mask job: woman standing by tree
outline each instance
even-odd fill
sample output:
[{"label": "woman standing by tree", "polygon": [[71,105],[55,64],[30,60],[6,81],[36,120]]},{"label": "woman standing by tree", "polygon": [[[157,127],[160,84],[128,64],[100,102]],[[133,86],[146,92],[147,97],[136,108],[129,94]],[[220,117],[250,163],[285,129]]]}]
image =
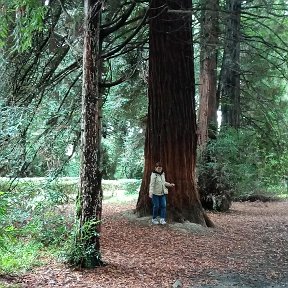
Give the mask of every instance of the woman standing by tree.
[{"label": "woman standing by tree", "polygon": [[[167,187],[173,187],[176,185],[173,183],[166,182],[165,178],[165,174],[163,170],[163,168],[160,162],[157,162],[155,166],[155,170],[151,173],[149,189],[149,197],[152,198],[153,208],[153,212],[152,223],[155,224],[166,224],[166,195],[168,194],[168,190]],[[157,218],[160,211],[160,220],[159,222]]]}]

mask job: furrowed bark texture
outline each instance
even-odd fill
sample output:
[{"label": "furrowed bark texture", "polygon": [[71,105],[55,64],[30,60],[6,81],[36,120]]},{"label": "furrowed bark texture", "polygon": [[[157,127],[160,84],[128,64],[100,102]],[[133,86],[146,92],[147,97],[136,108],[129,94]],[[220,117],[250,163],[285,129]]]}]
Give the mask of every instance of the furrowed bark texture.
[{"label": "furrowed bark texture", "polygon": [[240,124],[240,65],[239,67],[240,59],[240,30],[241,8],[241,0],[227,0],[227,18],[225,44],[222,67],[222,76],[220,80],[221,94],[222,120],[222,125],[235,128],[239,128]]},{"label": "furrowed bark texture", "polygon": [[196,137],[196,124],[194,94],[194,75],[191,24],[191,15],[180,13],[170,13],[166,10],[191,9],[191,0],[172,1],[154,0],[150,2],[150,24],[149,86],[148,90],[149,104],[145,149],[145,162],[144,173],[138,201],[136,211],[140,216],[151,214],[151,201],[148,195],[150,175],[157,161],[162,161],[167,181],[176,183],[176,187],[171,189],[168,196],[167,217],[171,220],[179,222],[186,220],[201,224],[206,226],[205,215],[200,202],[195,182]]},{"label": "furrowed bark texture", "polygon": [[90,0],[84,1],[85,16],[83,63],[83,80],[82,103],[82,110],[81,159],[80,191],[79,198],[80,211],[78,213],[80,225],[79,229],[78,244],[84,245],[87,250],[91,251],[81,259],[79,265],[83,267],[93,267],[102,265],[100,250],[100,236],[101,228],[100,224],[102,209],[102,194],[100,164],[100,128],[101,124],[100,117],[100,107],[99,78],[100,74],[99,39],[100,11],[101,6],[100,1]]},{"label": "furrowed bark texture", "polygon": [[201,42],[200,65],[200,100],[198,122],[198,143],[200,150],[204,149],[209,138],[215,138],[217,131],[217,103],[216,99],[217,85],[217,61],[218,39],[219,27],[218,23],[219,15],[219,0],[203,0],[202,6],[201,29]]},{"label": "furrowed bark texture", "polygon": [[231,198],[229,193],[224,188],[221,178],[221,171],[218,171],[215,164],[216,155],[214,155],[213,149],[209,149],[209,145],[216,139],[217,135],[217,79],[217,55],[218,45],[219,23],[219,0],[202,0],[201,35],[200,70],[200,102],[198,122],[198,138],[199,152],[198,187],[202,206],[206,209],[212,210],[223,211],[229,210],[231,203]]}]

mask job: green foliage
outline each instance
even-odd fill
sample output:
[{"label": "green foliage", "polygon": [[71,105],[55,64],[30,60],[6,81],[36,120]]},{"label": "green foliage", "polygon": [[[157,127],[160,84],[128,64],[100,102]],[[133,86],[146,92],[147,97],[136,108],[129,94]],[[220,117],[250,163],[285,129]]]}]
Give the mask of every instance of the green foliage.
[{"label": "green foliage", "polygon": [[[283,53],[284,47],[287,47],[288,39],[285,27],[288,23],[286,15],[286,5],[283,1],[274,2],[267,5],[251,7],[251,11],[257,15],[261,15],[261,21],[256,17],[243,16],[243,34],[247,37],[241,57],[241,64],[246,74],[242,76],[241,87],[241,93],[242,127],[253,135],[252,139],[257,145],[258,151],[257,155],[259,169],[259,175],[267,185],[276,184],[287,172],[285,167],[287,164],[287,139],[288,118],[287,83],[286,75],[287,73],[287,66],[282,64],[288,62],[287,53]],[[277,7],[277,14],[271,11]]]},{"label": "green foliage", "polygon": [[[104,122],[107,128],[107,134],[103,141],[105,152],[104,162],[103,165],[106,169],[104,176],[107,179],[128,178],[141,178],[142,176],[144,164],[144,149],[145,125],[144,125],[147,108],[147,100],[145,96],[145,88],[141,85],[145,84],[138,80],[132,81],[131,81],[118,86],[112,89],[108,99],[107,99],[103,108],[104,114]],[[106,168],[111,167],[109,170]]]},{"label": "green foliage", "polygon": [[123,181],[122,187],[125,192],[126,195],[131,195],[140,193],[139,192],[140,187],[141,183],[141,180],[137,180],[131,179],[132,180],[126,179],[128,180]]},{"label": "green foliage", "polygon": [[[99,223],[94,221],[88,221],[82,229],[79,237],[79,226],[75,225],[74,205],[68,205],[73,198],[73,202],[78,189],[78,178],[66,178],[59,178],[58,181],[47,182],[47,179],[41,178],[37,178],[15,179],[13,183],[9,178],[0,178],[0,191],[5,191],[0,193],[0,273],[14,273],[27,270],[36,265],[41,264],[43,252],[54,253],[62,260],[79,265],[84,265],[88,267],[96,265],[103,265],[100,251],[96,251],[94,245],[87,243],[87,239],[92,236],[100,236],[94,233],[95,227]],[[107,198],[118,200],[118,196],[122,196],[122,192],[129,196],[137,194],[140,180],[124,180],[119,181],[103,181],[104,197]]]},{"label": "green foliage", "polygon": [[71,232],[71,226],[73,222],[73,217],[68,218],[64,216],[59,215],[59,213],[55,214],[54,210],[50,210],[40,215],[42,216],[35,215],[34,219],[26,226],[24,231],[22,232],[24,235],[27,234],[38,242],[46,246],[51,245],[59,245],[63,243],[69,236]]},{"label": "green foliage", "polygon": [[1,189],[0,192],[0,224],[1,222],[0,231],[0,251],[6,251],[7,249],[6,245],[8,240],[12,238],[13,227],[8,225],[6,220],[8,212],[7,213],[8,207],[8,203],[7,196],[5,192],[1,192]]},{"label": "green foliage", "polygon": [[26,181],[19,181],[16,186],[7,179],[2,180],[0,184],[1,189],[7,192],[1,193],[0,202],[1,206],[0,213],[1,226],[0,227],[0,237],[5,245],[0,245],[0,267],[5,273],[9,273],[30,268],[38,263],[44,247],[58,247],[64,243],[70,236],[74,221],[74,215],[67,204],[68,198],[66,193],[72,193],[71,189],[77,189],[77,185],[72,181],[74,186],[66,179],[63,180],[67,185],[61,185],[57,182],[52,183],[46,182],[42,179]]},{"label": "green foliage", "polygon": [[41,244],[34,241],[14,241],[7,241],[6,246],[7,246],[5,251],[0,251],[0,273],[4,273],[8,274],[17,272],[22,271],[28,271],[31,267],[42,264],[39,256],[41,252],[42,246]]},{"label": "green foliage", "polygon": [[49,102],[43,101],[42,106],[37,108],[42,110],[38,112],[37,116],[33,116],[33,109],[37,109],[36,104],[32,102],[28,109],[23,107],[13,107],[2,104],[0,98],[0,112],[2,117],[0,119],[0,142],[2,146],[0,158],[0,175],[13,177],[34,176],[44,176],[56,174],[71,176],[77,176],[79,173],[79,157],[75,150],[78,143],[74,140],[78,138],[78,133],[73,126],[73,120],[71,126],[63,123],[67,111],[58,116],[59,124],[54,127],[47,124],[51,122],[53,117],[50,115],[58,109],[57,102],[55,104],[50,98]]},{"label": "green foliage", "polygon": [[[37,264],[39,256],[39,251],[42,246],[39,242],[35,242],[34,240],[30,241],[23,238],[23,232],[20,228],[22,219],[19,217],[23,216],[19,210],[17,209],[14,210],[14,205],[19,201],[15,201],[15,197],[11,197],[11,193],[5,192],[0,192],[0,224],[1,222],[0,231],[0,273],[13,273],[20,270],[26,270]],[[25,215],[27,213],[23,212]],[[30,238],[30,234],[28,233],[28,234]]]},{"label": "green foliage", "polygon": [[[68,204],[75,200],[78,189],[78,178],[63,178],[56,181],[48,182],[44,178],[20,179],[12,181],[7,178],[2,178],[0,182],[0,190],[5,191],[0,194],[0,218],[1,222],[0,231],[0,263],[2,263],[5,271],[11,271],[14,269],[28,269],[33,263],[38,261],[36,257],[40,249],[54,247],[60,247],[67,244],[67,249],[65,259],[69,258],[71,263],[77,263],[85,260],[86,265],[94,265],[96,260],[100,263],[101,257],[100,252],[95,250],[93,245],[85,244],[85,240],[91,235],[98,236],[93,234],[96,223],[92,221],[85,223],[83,232],[79,238],[77,227],[74,226],[74,209]],[[105,198],[117,198],[119,192],[130,195],[135,195],[140,184],[140,180],[104,181],[103,185]],[[75,246],[75,237],[78,237],[77,244]],[[12,258],[16,255],[19,260]],[[30,253],[28,258],[26,253]],[[24,262],[22,257],[26,258]]]},{"label": "green foliage", "polygon": [[[16,219],[11,218],[11,221],[24,222],[31,217],[31,213],[36,210],[41,208],[48,204],[49,206],[62,204],[67,203],[69,195],[67,194],[68,192],[61,185],[56,182],[46,182],[46,179],[40,179],[36,180],[32,179],[16,180],[12,182],[8,179],[2,178],[0,185],[1,189],[9,193],[9,211],[13,211],[13,217]],[[69,185],[65,186],[69,192],[73,186]]]},{"label": "green foliage", "polygon": [[70,265],[88,268],[92,268],[96,266],[102,266],[101,253],[97,249],[93,240],[90,239],[101,236],[96,232],[96,228],[100,223],[99,221],[91,220],[90,221],[86,221],[80,228],[80,224],[74,226],[73,234],[71,234],[70,241],[67,242],[66,249],[62,256]]},{"label": "green foliage", "polygon": [[16,231],[13,232],[20,237],[25,237],[32,238],[38,242],[47,245],[58,245],[65,239],[68,237],[73,221],[73,215],[69,214],[64,208],[58,208],[66,206],[58,206],[66,204],[69,200],[67,193],[73,193],[70,188],[77,189],[77,185],[68,184],[67,187],[68,192],[58,183],[47,183],[39,180],[37,181],[21,181],[13,190],[9,191],[9,182],[2,181],[1,188],[7,189],[9,196],[7,199],[7,207],[8,205],[5,221],[6,226],[15,227]]},{"label": "green foliage", "polygon": [[[74,221],[74,215],[65,210],[65,208],[60,208],[57,206],[52,205],[48,202],[44,202],[40,205],[34,211],[32,217],[27,224],[22,228],[21,235],[28,237],[30,237],[36,241],[43,244],[44,246],[59,245],[69,238]],[[66,209],[70,208],[68,207]]]},{"label": "green foliage", "polygon": [[[55,74],[60,75],[66,67],[73,64],[79,52],[76,48],[69,51],[68,46],[61,42],[62,33],[65,32],[65,16],[58,18],[61,8],[58,1],[50,1],[49,7],[40,1],[12,1],[5,3],[5,16],[11,16],[13,22],[10,26],[8,43],[5,49],[1,50],[0,73],[3,79],[0,85],[0,142],[2,147],[0,157],[0,175],[14,177],[60,175],[77,176],[79,172],[79,157],[77,149],[80,128],[79,121],[80,115],[81,81],[77,81],[80,74],[78,70],[67,73],[65,80],[56,78]],[[20,33],[23,38],[17,45],[21,46],[17,51],[13,51],[12,45],[16,45],[12,33],[16,29],[25,29],[25,33]],[[15,14],[18,10],[21,15],[17,18]],[[19,19],[19,23],[14,22],[13,18]],[[52,25],[55,30],[50,36]],[[58,35],[56,41],[51,35]],[[41,25],[41,17],[45,19]],[[27,44],[22,45],[21,41]],[[65,34],[63,38],[67,39]]]},{"label": "green foliage", "polygon": [[[9,42],[13,46],[12,50],[16,50],[22,52],[32,47],[34,33],[43,30],[43,23],[44,15],[47,9],[40,1],[32,0],[13,0],[11,1],[6,1],[2,4],[0,16],[1,33],[0,34],[0,48],[2,48]],[[12,37],[8,40],[9,33]]]},{"label": "green foliage", "polygon": [[[211,155],[215,155],[215,159],[206,165],[213,165],[219,179],[219,183],[227,183],[233,190],[233,196],[237,197],[241,195],[254,194],[272,193],[276,194],[280,191],[285,192],[282,181],[288,164],[287,147],[283,147],[283,153],[277,154],[265,147],[262,146],[262,142],[258,134],[251,130],[240,129],[239,131],[232,129],[226,129],[220,133],[217,141],[212,141],[208,147],[211,149]],[[283,189],[275,189],[282,186]],[[275,190],[271,190],[272,186]]]}]

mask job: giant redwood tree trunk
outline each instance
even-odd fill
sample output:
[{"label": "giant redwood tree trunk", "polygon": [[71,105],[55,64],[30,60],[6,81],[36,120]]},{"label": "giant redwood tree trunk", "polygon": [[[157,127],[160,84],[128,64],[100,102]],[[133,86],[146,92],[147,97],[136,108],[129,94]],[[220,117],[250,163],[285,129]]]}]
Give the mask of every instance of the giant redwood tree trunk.
[{"label": "giant redwood tree trunk", "polygon": [[76,264],[82,267],[93,267],[102,265],[100,250],[100,226],[102,207],[102,195],[100,165],[100,101],[99,85],[100,69],[99,34],[101,1],[91,0],[84,0],[84,7],[85,16],[84,27],[83,76],[82,109],[81,160],[80,190],[78,200],[77,214],[79,221],[79,228],[75,245],[77,250],[82,252],[75,259]]},{"label": "giant redwood tree trunk", "polygon": [[168,182],[173,182],[177,185],[170,190],[168,197],[167,216],[169,220],[180,222],[187,220],[204,225],[211,224],[203,211],[196,188],[195,175],[196,145],[197,145],[194,94],[193,46],[191,28],[191,14],[177,13],[173,10],[186,10],[191,9],[191,0],[166,1],[162,0],[153,0],[150,2],[149,39],[149,83],[148,92],[149,102],[145,149],[145,164],[143,177],[136,209],[139,216],[151,214],[151,201],[148,194],[150,175],[157,160],[162,162]]},{"label": "giant redwood tree trunk", "polygon": [[221,75],[220,84],[221,90],[220,90],[222,118],[222,124],[229,127],[238,128],[240,125],[240,55],[240,34],[241,0],[226,0],[227,13],[226,30],[225,43]]}]

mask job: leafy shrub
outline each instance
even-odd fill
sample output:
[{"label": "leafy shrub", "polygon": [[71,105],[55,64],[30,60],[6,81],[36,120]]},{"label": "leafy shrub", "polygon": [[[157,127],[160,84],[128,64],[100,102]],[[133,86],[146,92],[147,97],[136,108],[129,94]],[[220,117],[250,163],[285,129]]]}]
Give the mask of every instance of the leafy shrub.
[{"label": "leafy shrub", "polygon": [[81,228],[81,232],[79,233],[80,229],[79,228],[79,222],[76,222],[68,240],[66,241],[64,249],[62,253],[61,257],[63,261],[68,263],[73,266],[85,267],[89,268],[95,267],[96,262],[101,265],[102,261],[101,260],[101,256],[100,252],[95,250],[95,243],[91,243],[91,235],[100,236],[95,232],[95,228],[100,222],[93,220],[86,222]]},{"label": "leafy shrub", "polygon": [[125,179],[122,184],[123,190],[125,190],[125,194],[127,195],[136,194],[138,193],[140,188],[141,180],[133,179]]},{"label": "leafy shrub", "polygon": [[8,211],[8,202],[6,198],[6,193],[0,191],[0,224],[1,222],[0,231],[0,252],[2,249],[2,251],[7,249],[6,247],[7,241],[11,236],[12,229],[11,225],[10,228],[7,223],[8,214],[7,209]]},{"label": "leafy shrub", "polygon": [[5,274],[11,273],[18,272],[22,270],[27,270],[36,265],[40,263],[39,256],[40,251],[42,248],[41,244],[34,241],[18,241],[7,241],[6,246],[5,252],[0,250],[0,272],[7,273]]},{"label": "leafy shrub", "polygon": [[69,237],[74,221],[73,215],[66,214],[62,216],[57,209],[53,209],[51,206],[48,210],[43,207],[45,209],[38,209],[37,213],[33,217],[29,223],[23,228],[22,234],[31,237],[36,241],[46,246],[51,245],[59,245],[65,241]]},{"label": "leafy shrub", "polygon": [[[46,246],[51,244],[56,245],[60,244],[67,236],[74,220],[72,216],[59,208],[60,207],[68,202],[67,190],[76,192],[77,186],[74,181],[73,185],[69,182],[62,185],[56,182],[52,183],[46,182],[41,179],[34,181],[30,179],[27,181],[20,180],[11,192],[9,190],[5,193],[7,196],[7,209],[6,226],[18,228],[14,232],[20,237],[27,237],[32,238],[40,243],[42,243]],[[2,181],[2,188],[8,188],[7,182]]]},{"label": "leafy shrub", "polygon": [[[11,184],[10,180],[6,178],[0,180],[0,188],[7,191],[0,194],[0,217],[1,223],[4,223],[4,215],[6,228],[11,230],[8,234],[16,233],[18,237],[26,237],[31,238],[46,246],[51,245],[59,245],[68,238],[72,228],[74,220],[74,216],[69,212],[71,209],[68,204],[73,203],[78,191],[78,178],[73,178],[68,177],[64,178],[60,178],[56,181],[51,182],[47,182],[45,178],[35,178],[19,179]],[[105,198],[115,196],[118,191],[124,191],[125,194],[133,194],[137,193],[140,184],[140,180],[102,180]],[[3,227],[1,227],[0,241],[0,245],[5,243],[8,232],[4,233]],[[12,186],[13,190],[9,190]]]},{"label": "leafy shrub", "polygon": [[[216,141],[212,141],[208,147],[211,155],[214,155],[212,161],[205,165],[214,165],[214,169],[220,177],[220,183],[225,183],[233,189],[233,194],[236,198],[242,195],[279,193],[279,189],[275,189],[279,185],[283,187],[282,183],[283,175],[285,175],[285,170],[288,165],[288,153],[278,154],[272,152],[261,146],[258,136],[253,131],[242,129],[237,131],[233,129],[224,129],[219,135]],[[200,165],[197,170],[208,169]]]}]

